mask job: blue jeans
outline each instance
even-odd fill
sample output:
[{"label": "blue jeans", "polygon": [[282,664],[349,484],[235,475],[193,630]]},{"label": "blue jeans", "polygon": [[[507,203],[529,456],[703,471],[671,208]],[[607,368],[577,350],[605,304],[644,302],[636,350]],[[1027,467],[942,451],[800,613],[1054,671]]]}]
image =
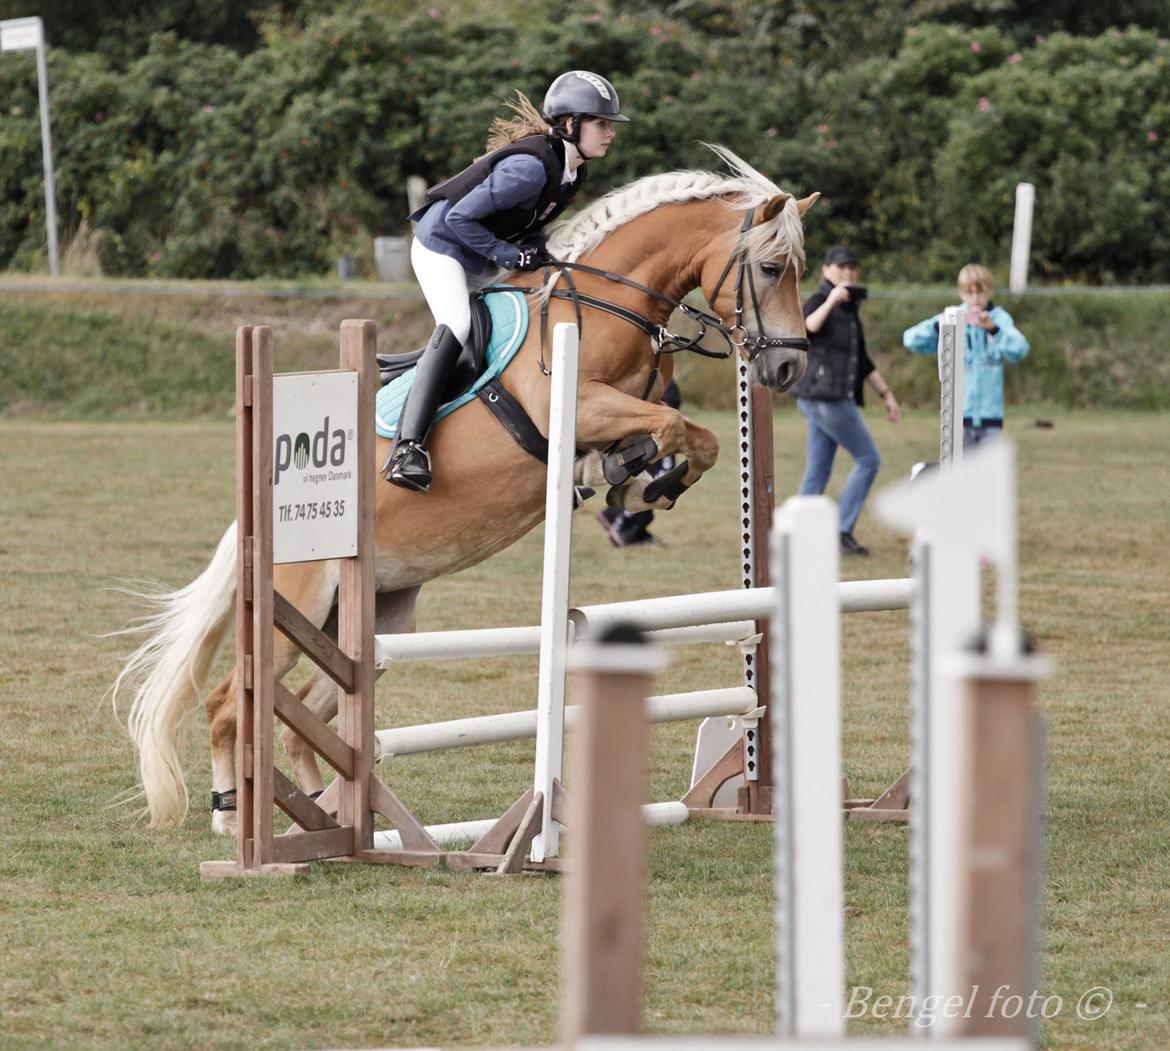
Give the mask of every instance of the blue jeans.
[{"label": "blue jeans", "polygon": [[837,447],[842,445],[855,461],[843,488],[839,503],[840,531],[851,533],[860,514],[862,506],[880,467],[880,456],[871,434],[856,404],[850,399],[832,401],[796,398],[798,407],[808,420],[808,451],[806,468],[799,489],[799,495],[815,495],[823,493],[828,483]]}]

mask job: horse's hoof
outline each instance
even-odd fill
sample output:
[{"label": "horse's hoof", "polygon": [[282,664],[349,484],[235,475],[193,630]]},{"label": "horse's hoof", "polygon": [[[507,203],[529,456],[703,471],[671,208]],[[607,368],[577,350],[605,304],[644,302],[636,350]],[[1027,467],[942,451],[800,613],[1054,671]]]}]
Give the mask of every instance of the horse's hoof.
[{"label": "horse's hoof", "polygon": [[236,813],[232,811],[213,811],[211,826],[214,834],[229,836],[235,836],[237,827],[236,820]]}]

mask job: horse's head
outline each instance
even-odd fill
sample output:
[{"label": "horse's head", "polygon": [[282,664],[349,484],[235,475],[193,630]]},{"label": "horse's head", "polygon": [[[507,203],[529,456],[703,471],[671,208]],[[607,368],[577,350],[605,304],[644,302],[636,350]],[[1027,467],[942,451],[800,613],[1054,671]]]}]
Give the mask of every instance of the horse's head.
[{"label": "horse's head", "polygon": [[804,265],[802,217],[819,197],[817,193],[798,201],[782,191],[747,212],[736,212],[742,222],[729,254],[724,241],[722,249],[714,248],[703,268],[703,280],[714,312],[734,325],[733,333],[740,350],[751,362],[755,379],[775,391],[786,391],[800,379],[806,368],[808,343],[799,294],[799,281]]}]

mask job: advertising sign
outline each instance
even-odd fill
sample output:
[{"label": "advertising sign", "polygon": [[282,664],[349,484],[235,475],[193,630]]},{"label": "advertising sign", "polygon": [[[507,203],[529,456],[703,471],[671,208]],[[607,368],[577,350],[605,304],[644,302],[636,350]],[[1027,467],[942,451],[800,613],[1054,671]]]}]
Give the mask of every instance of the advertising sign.
[{"label": "advertising sign", "polygon": [[356,556],[357,552],[357,450],[356,431],[358,379],[353,371],[280,374],[273,376],[273,560],[275,564]]}]

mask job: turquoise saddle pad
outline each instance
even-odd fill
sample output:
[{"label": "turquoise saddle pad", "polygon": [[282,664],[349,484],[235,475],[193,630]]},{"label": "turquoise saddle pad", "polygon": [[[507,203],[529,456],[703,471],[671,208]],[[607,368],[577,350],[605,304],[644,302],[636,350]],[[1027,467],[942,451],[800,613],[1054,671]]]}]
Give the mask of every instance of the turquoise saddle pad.
[{"label": "turquoise saddle pad", "polygon": [[[437,422],[474,398],[483,386],[500,375],[522,345],[528,332],[529,312],[526,296],[519,292],[505,291],[488,293],[483,297],[491,315],[492,333],[486,355],[486,368],[471,387],[458,397],[440,407],[435,418]],[[403,406],[415,376],[416,369],[412,368],[378,391],[375,404],[376,432],[383,437],[394,438]]]}]

